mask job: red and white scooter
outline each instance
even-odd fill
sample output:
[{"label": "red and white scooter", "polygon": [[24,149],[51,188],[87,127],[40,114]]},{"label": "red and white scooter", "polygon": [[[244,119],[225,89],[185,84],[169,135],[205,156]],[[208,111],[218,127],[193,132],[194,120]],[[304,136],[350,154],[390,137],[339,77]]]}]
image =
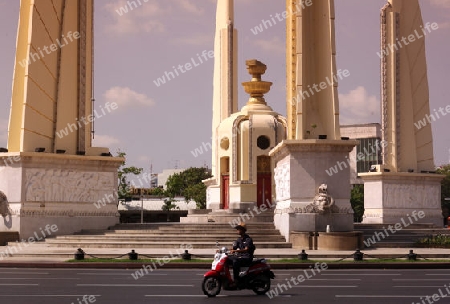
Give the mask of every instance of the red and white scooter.
[{"label": "red and white scooter", "polygon": [[239,277],[240,277],[238,285],[234,285],[233,282],[228,263],[228,250],[225,246],[218,250],[217,250],[212,263],[212,268],[204,274],[204,279],[202,285],[202,289],[205,295],[209,297],[214,297],[219,294],[222,288],[225,290],[235,290],[250,289],[259,295],[264,295],[270,288],[271,284],[270,280],[275,278],[274,274],[271,270],[270,266],[265,259],[254,259],[248,267],[241,267]]}]

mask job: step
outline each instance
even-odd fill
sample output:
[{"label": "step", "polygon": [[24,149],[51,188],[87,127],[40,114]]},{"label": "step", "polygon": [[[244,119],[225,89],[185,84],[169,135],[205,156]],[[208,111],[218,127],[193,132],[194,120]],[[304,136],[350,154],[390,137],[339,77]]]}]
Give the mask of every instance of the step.
[{"label": "step", "polygon": [[[213,236],[202,237],[194,236],[178,236],[164,236],[142,237],[98,237],[93,236],[85,237],[61,236],[54,239],[48,239],[48,242],[51,242],[55,240],[60,241],[91,241],[96,240],[103,241],[101,240],[112,241],[118,241],[123,242],[123,241],[146,242],[153,241],[157,242],[170,241],[178,241],[182,242],[191,241],[197,241],[199,240],[212,242],[221,241],[229,241],[233,242],[237,239],[235,237]],[[283,236],[277,235],[269,237],[259,237],[253,238],[254,242],[262,241],[263,242],[285,242],[286,240]]]},{"label": "step", "polygon": [[[91,241],[93,242],[85,241],[81,242],[71,241],[61,241],[53,240],[47,243],[48,247],[69,247],[73,246],[74,248],[78,247],[85,248],[150,248],[180,248],[180,245],[188,243],[184,242],[120,242],[98,241]],[[256,248],[292,248],[292,244],[284,242],[255,242]],[[188,242],[194,249],[211,248],[216,248],[216,242]]]}]

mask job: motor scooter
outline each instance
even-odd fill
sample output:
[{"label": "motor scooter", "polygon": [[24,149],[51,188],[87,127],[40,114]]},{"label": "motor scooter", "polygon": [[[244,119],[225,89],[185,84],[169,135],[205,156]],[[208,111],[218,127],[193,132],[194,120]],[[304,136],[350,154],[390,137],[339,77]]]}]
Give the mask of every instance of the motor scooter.
[{"label": "motor scooter", "polygon": [[221,249],[216,251],[211,269],[204,274],[204,279],[202,285],[202,289],[205,295],[209,297],[214,297],[218,295],[223,287],[224,290],[239,290],[248,289],[252,290],[259,295],[264,295],[270,288],[272,279],[276,278],[274,274],[271,270],[270,266],[264,258],[258,259],[254,259],[249,266],[241,267],[240,271],[238,284],[234,284],[228,263],[228,256],[230,253],[226,247],[222,247]]}]

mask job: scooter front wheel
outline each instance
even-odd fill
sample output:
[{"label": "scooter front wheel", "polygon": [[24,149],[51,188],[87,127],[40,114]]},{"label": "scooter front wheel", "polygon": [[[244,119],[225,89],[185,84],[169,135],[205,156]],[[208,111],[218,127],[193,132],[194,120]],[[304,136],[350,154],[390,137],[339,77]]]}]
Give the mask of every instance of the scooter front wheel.
[{"label": "scooter front wheel", "polygon": [[214,297],[220,293],[222,284],[219,278],[217,277],[205,277],[202,284],[202,289],[205,295],[209,297]]}]

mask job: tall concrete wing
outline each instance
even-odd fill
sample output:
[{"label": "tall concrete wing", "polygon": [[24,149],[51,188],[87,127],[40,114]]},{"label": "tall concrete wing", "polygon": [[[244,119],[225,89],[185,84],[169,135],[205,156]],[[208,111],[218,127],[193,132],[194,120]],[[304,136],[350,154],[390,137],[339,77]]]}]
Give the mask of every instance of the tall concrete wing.
[{"label": "tall concrete wing", "polygon": [[54,153],[59,149],[66,150],[66,154],[74,154],[78,151],[86,152],[91,146],[91,124],[88,120],[92,111],[92,74],[93,0],[21,0],[17,40],[17,49],[15,62],[8,142],[9,152],[34,152],[36,147],[43,147],[48,152]]},{"label": "tall concrete wing", "polygon": [[238,105],[237,96],[238,89],[237,82],[237,31],[234,27],[234,0],[218,0],[217,5],[215,42],[214,49],[215,56],[214,69],[213,113],[212,132],[212,175],[217,178],[220,174],[217,171],[218,155],[217,151],[218,143],[220,140],[217,136],[217,130],[220,123],[238,110],[237,105]]},{"label": "tall concrete wing", "polygon": [[336,64],[335,25],[334,0],[312,1],[312,5],[308,6],[302,0],[286,0],[287,10],[290,14],[287,23],[287,103],[288,133],[289,139],[307,139],[313,128],[315,134],[326,134],[329,139],[340,139],[339,118],[339,106],[337,89]]},{"label": "tall concrete wing", "polygon": [[[108,148],[91,147],[92,114],[93,28],[93,0],[21,0],[14,71],[8,140],[8,150],[0,153],[0,192],[5,193],[7,205],[3,209],[0,231],[17,231],[21,239],[33,236],[40,228],[50,224],[58,227],[56,234],[71,234],[82,229],[104,229],[119,222],[118,206],[118,168],[123,162],[124,158],[112,157]],[[101,114],[107,114],[102,107]]]},{"label": "tall concrete wing", "polygon": [[[418,122],[430,117],[429,94],[425,48],[425,32],[429,32],[424,27],[418,0],[390,0],[388,4],[382,9],[381,16],[382,27],[381,31],[382,89],[382,124],[383,138],[388,144],[383,153],[383,164],[393,172],[402,172],[412,169],[417,172],[434,170],[432,131],[430,122],[426,120],[426,125],[417,126]],[[409,37],[414,40],[409,42]],[[437,119],[436,114],[433,119]]]},{"label": "tall concrete wing", "polygon": [[432,143],[431,120],[420,126],[416,124],[430,117],[429,96],[425,50],[425,35],[427,25],[423,26],[420,7],[418,0],[391,0],[381,9],[381,50],[379,54],[381,60],[382,112],[383,164],[369,173],[359,173],[364,183],[364,206],[365,210],[363,223],[399,223],[407,216],[421,210],[426,217],[415,220],[425,223],[432,223],[438,227],[442,227],[441,192],[441,181],[444,176],[434,173],[433,147]]}]

